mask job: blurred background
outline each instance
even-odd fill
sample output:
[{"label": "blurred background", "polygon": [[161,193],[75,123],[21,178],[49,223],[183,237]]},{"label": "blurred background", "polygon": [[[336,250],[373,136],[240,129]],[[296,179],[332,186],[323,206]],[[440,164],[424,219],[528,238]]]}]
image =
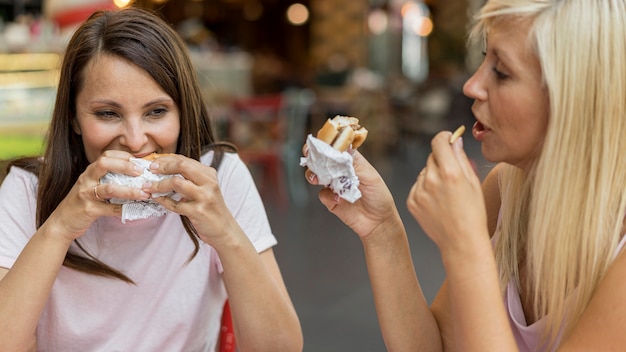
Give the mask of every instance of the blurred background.
[{"label": "blurred background", "polygon": [[[479,50],[468,49],[466,42],[472,15],[484,1],[480,0],[193,0],[0,0],[0,160],[42,153],[46,129],[53,106],[62,55],[73,30],[95,10],[137,6],[157,10],[186,41],[219,136],[236,144],[253,174],[265,202],[272,227],[279,241],[275,251],[304,330],[305,351],[385,351],[379,330],[360,241],[317,201],[318,189],[305,183],[300,163],[301,149],[307,135],[316,132],[326,119],[338,114],[356,116],[369,131],[367,142],[359,149],[379,170],[390,187],[409,233],[415,266],[427,300],[432,301],[445,275],[437,250],[405,208],[406,197],[430,150],[430,138],[441,129],[453,130],[464,124],[469,131],[474,121],[470,109],[472,101],[462,95],[462,86],[482,58]],[[465,132],[465,147],[482,179],[492,166],[481,158],[479,145]],[[0,179],[5,171],[1,164]]]}]

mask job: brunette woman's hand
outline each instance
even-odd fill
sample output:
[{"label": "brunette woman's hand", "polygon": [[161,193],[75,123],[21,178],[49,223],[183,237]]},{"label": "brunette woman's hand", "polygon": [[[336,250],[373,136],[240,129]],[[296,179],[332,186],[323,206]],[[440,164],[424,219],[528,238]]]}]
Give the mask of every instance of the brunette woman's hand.
[{"label": "brunette woman's hand", "polygon": [[201,240],[215,247],[219,245],[219,241],[227,240],[224,234],[241,232],[241,229],[227,207],[218,183],[217,172],[215,168],[205,165],[196,160],[180,155],[167,155],[155,159],[149,169],[156,174],[179,175],[183,177],[173,177],[157,182],[145,185],[144,190],[149,193],[168,193],[173,191],[179,194],[182,198],[177,201],[169,197],[160,197],[152,199],[171,211],[186,216],[194,226]]},{"label": "brunette woman's hand", "polygon": [[113,198],[139,200],[148,200],[151,195],[139,189],[111,184],[100,184],[100,180],[108,171],[133,176],[139,176],[143,170],[130,160],[132,155],[124,151],[107,150],[99,158],[85,169],[67,195],[60,203],[46,222],[61,229],[60,233],[66,234],[68,240],[73,240],[83,235],[86,231],[97,218],[103,216],[121,216],[121,205],[108,203],[108,199]]},{"label": "brunette woman's hand", "polygon": [[448,251],[461,250],[468,250],[472,248],[468,243],[479,238],[472,238],[472,234],[486,234],[484,239],[488,239],[486,212],[481,187],[481,183],[463,149],[461,138],[451,145],[449,144],[450,132],[439,132],[431,142],[432,152],[428,158],[426,167],[421,171],[408,196],[407,205],[409,210],[429,237],[437,244],[444,257]]},{"label": "brunette woman's hand", "polygon": [[[393,220],[397,220],[397,210],[392,195],[384,181],[377,171],[358,151],[354,151],[353,156],[353,163],[356,175],[359,179],[359,189],[362,195],[356,202],[351,203],[341,198],[337,195],[329,188],[325,187],[319,193],[319,199],[327,208],[361,237],[364,239],[369,235],[377,228],[387,221]],[[310,169],[305,170],[305,177],[310,184],[318,185],[318,181],[316,176]],[[307,155],[306,144],[303,148],[304,155]]]}]

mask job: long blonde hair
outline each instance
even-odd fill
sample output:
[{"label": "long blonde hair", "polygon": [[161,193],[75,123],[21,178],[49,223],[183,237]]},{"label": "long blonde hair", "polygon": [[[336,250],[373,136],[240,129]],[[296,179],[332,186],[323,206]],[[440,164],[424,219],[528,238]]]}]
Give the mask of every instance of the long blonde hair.
[{"label": "long blonde hair", "polygon": [[532,168],[524,171],[508,165],[502,169],[500,185],[502,199],[500,233],[494,248],[503,290],[510,280],[520,285],[519,266],[524,262],[536,318],[545,317],[547,328],[544,332],[545,346],[557,347],[559,334],[567,336],[586,308],[598,284],[611,264],[623,227],[626,202],[626,0],[490,0],[478,14],[473,36],[484,38],[493,25],[503,19],[527,18],[533,20],[528,40],[539,60],[550,103],[550,118],[542,151]]}]

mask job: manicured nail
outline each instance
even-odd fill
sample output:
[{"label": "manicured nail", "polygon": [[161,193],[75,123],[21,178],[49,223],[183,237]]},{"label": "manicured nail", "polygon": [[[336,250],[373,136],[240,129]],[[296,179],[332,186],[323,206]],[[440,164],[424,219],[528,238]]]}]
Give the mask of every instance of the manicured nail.
[{"label": "manicured nail", "polygon": [[150,165],[150,169],[153,170],[155,170],[159,168],[159,164],[157,163],[151,163]]}]

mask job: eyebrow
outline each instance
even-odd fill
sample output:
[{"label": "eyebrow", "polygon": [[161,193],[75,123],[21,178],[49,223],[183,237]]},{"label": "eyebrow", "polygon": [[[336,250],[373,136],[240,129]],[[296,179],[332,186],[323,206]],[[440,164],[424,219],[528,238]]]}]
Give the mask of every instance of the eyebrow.
[{"label": "eyebrow", "polygon": [[[141,106],[144,108],[154,105],[162,103],[173,103],[173,99],[172,99],[168,97],[161,97],[163,98],[158,98],[148,102]],[[119,108],[123,107],[117,102],[112,100],[106,99],[100,99],[90,102],[93,103],[104,104],[113,106]]]},{"label": "eyebrow", "polygon": [[172,99],[168,97],[161,97],[163,98],[158,98],[147,103],[142,106],[143,108],[158,104],[163,103],[173,103],[173,99]]},{"label": "eyebrow", "polygon": [[512,64],[515,65],[517,61],[513,60],[507,50],[502,50],[502,48],[498,47],[488,47],[488,50],[492,51],[493,55],[500,61],[507,66]]}]

